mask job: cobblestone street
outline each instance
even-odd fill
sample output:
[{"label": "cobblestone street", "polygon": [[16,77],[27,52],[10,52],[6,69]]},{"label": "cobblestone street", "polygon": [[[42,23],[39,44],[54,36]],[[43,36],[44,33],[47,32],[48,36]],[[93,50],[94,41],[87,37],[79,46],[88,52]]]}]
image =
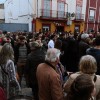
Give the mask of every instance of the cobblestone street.
[{"label": "cobblestone street", "polygon": [[22,90],[21,95],[33,96],[32,95],[32,89],[31,88],[27,88],[26,85],[24,77],[22,81],[22,87],[21,85]]}]

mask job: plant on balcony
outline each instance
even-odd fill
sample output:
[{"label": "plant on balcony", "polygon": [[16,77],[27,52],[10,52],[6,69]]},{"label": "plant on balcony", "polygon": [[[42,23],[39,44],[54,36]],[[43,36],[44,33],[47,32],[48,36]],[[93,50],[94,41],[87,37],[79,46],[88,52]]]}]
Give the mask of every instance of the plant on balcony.
[{"label": "plant on balcony", "polygon": [[71,15],[71,17],[75,17],[75,13],[73,12]]}]

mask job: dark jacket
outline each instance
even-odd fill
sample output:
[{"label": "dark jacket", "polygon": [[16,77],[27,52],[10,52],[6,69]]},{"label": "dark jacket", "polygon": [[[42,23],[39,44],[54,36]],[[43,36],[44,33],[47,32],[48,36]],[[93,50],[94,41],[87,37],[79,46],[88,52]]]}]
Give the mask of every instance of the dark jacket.
[{"label": "dark jacket", "polygon": [[37,66],[41,63],[43,63],[45,59],[45,55],[44,51],[40,48],[37,49],[31,52],[28,56],[26,63],[25,69],[25,73],[27,76],[28,84],[31,88],[32,86],[37,84],[36,74]]},{"label": "dark jacket", "polygon": [[[20,44],[17,44],[14,48],[14,53],[15,61],[15,65],[18,61],[19,55],[19,50]],[[30,52],[30,46],[26,43],[25,43],[27,50],[27,56]]]},{"label": "dark jacket", "polygon": [[90,47],[86,42],[82,41],[80,41],[79,44],[79,60],[82,56],[86,55],[86,50]]},{"label": "dark jacket", "polygon": [[88,48],[90,49],[87,49],[86,53],[93,56],[96,60],[97,62],[97,74],[100,75],[100,49],[92,48]]}]

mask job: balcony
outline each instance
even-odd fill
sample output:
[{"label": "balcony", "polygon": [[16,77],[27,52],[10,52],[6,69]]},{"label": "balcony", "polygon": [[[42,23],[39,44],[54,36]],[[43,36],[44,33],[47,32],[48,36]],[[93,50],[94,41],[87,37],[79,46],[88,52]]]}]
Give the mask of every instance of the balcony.
[{"label": "balcony", "polygon": [[81,21],[79,20],[84,20],[84,14],[77,13],[75,14],[75,18],[76,22],[78,20]]},{"label": "balcony", "polygon": [[94,22],[95,20],[94,16],[89,16],[89,20],[90,22]]},{"label": "balcony", "polygon": [[54,20],[67,20],[67,12],[62,11],[50,10],[45,9],[41,9],[38,16],[40,16],[41,19],[45,19]]}]

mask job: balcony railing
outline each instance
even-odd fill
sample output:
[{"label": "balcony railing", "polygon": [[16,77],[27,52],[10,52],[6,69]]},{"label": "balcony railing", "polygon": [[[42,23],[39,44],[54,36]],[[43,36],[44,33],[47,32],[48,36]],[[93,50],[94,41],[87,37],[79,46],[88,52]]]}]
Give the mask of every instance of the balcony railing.
[{"label": "balcony railing", "polygon": [[75,16],[75,20],[84,20],[84,14],[76,13]]},{"label": "balcony railing", "polygon": [[61,11],[52,10],[44,9],[40,9],[40,12],[39,10],[38,16],[40,16],[42,18],[46,18],[50,19],[54,18],[59,19],[64,19],[65,20],[66,18],[66,21],[69,17],[72,18],[73,21],[74,19],[77,20],[84,20],[84,14],[75,14],[73,17],[72,14],[67,12]]},{"label": "balcony railing", "polygon": [[39,13],[39,16],[43,18],[52,18],[63,19],[67,19],[67,12],[62,11],[50,10],[45,9],[41,9]]},{"label": "balcony railing", "polygon": [[94,22],[95,18],[93,16],[89,16],[89,21],[90,21]]}]

